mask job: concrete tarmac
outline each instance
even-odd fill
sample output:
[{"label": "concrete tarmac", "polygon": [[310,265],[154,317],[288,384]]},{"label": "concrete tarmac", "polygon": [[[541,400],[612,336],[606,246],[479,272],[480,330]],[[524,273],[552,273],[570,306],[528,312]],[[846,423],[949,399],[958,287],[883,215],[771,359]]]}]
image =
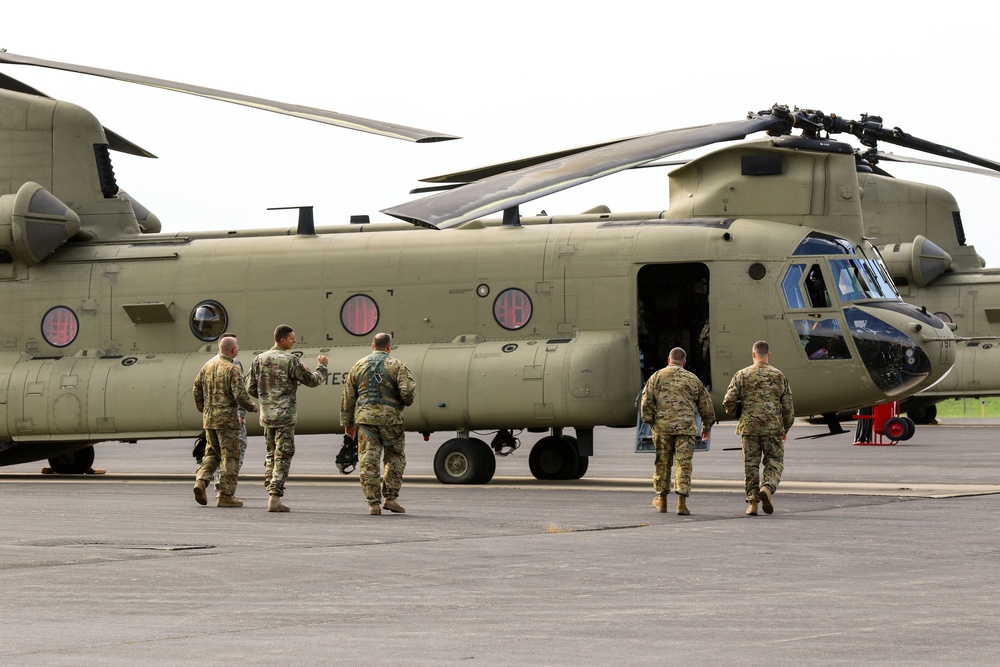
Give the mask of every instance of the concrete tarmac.
[{"label": "concrete tarmac", "polygon": [[577,483],[545,483],[529,478],[527,456],[537,436],[522,432],[523,448],[499,460],[494,483],[477,487],[442,486],[433,478],[433,450],[450,434],[434,434],[428,445],[408,434],[408,473],[400,499],[407,514],[368,516],[356,475],[340,476],[333,465],[340,438],[300,435],[286,496],[290,514],[268,514],[260,472],[264,443],[253,437],[237,494],[247,505],[237,510],[196,505],[191,490],[195,467],[189,440],[99,445],[96,464],[108,474],[68,477],[38,474],[44,462],[0,468],[0,584],[0,663],[12,665],[238,664],[491,665],[717,664],[810,665],[994,665],[1000,652],[1000,538],[996,517],[1000,507],[1000,424],[978,422],[918,428],[912,440],[893,446],[853,446],[853,434],[810,440],[826,428],[796,424],[786,446],[786,469],[772,516],[745,517],[739,442],[729,422],[714,429],[711,451],[695,454],[691,517],[657,513],[651,506],[652,455],[633,453],[631,430],[598,429],[589,474]]}]

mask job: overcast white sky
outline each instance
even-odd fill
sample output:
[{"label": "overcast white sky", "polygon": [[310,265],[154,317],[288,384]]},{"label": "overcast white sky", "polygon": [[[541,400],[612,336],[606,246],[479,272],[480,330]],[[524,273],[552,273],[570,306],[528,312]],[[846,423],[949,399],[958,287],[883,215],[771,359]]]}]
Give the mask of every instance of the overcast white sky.
[{"label": "overcast white sky", "polygon": [[[739,118],[778,102],[856,117],[865,112],[883,116],[888,126],[1000,162],[1000,141],[993,126],[997,113],[995,28],[981,11],[960,3],[935,3],[933,11],[911,2],[828,3],[789,5],[736,2],[683,3],[621,0],[600,4],[514,0],[487,3],[435,0],[364,3],[316,2],[250,3],[244,2],[90,3],[38,1],[5,8],[1,47],[16,54],[142,74],[461,135],[460,141],[418,145],[126,83],[30,67],[2,66],[2,71],[50,95],[85,106],[108,127],[159,156],[158,161],[112,154],[119,185],[159,216],[165,231],[295,226],[294,211],[266,212],[268,206],[314,205],[317,225],[346,222],[352,213],[387,220],[377,210],[407,201],[419,178],[618,137]],[[932,183],[950,190],[959,199],[968,238],[991,267],[1000,265],[1000,234],[993,196],[1000,181],[960,172],[907,165],[884,165],[898,177]],[[522,206],[522,213],[576,213],[602,203],[616,211],[661,209],[667,206],[665,169],[627,172]],[[882,150],[918,155],[883,143]]]}]

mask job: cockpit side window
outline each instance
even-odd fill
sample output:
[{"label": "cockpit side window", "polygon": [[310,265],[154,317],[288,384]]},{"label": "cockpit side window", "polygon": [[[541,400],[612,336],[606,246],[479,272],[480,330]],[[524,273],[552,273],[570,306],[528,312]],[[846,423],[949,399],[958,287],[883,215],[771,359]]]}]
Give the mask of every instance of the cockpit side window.
[{"label": "cockpit side window", "polygon": [[824,318],[822,319],[795,319],[793,323],[807,357],[811,360],[834,359],[848,359],[852,357],[838,319],[832,318]]},{"label": "cockpit side window", "polygon": [[782,289],[787,306],[791,309],[820,308],[829,308],[831,304],[820,264],[791,264],[782,281]]}]

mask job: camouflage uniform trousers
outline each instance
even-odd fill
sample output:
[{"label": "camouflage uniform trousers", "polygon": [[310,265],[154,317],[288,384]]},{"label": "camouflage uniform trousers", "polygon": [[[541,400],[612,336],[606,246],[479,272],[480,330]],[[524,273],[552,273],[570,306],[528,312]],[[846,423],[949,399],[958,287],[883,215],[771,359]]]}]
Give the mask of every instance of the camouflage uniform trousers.
[{"label": "camouflage uniform trousers", "polygon": [[657,434],[654,429],[655,460],[653,481],[654,491],[658,494],[669,492],[671,464],[675,465],[674,491],[679,495],[686,496],[690,494],[692,469],[692,462],[697,436],[691,435]]},{"label": "camouflage uniform trousers", "polygon": [[[773,492],[777,490],[783,470],[783,463],[784,445],[782,435],[778,434],[758,435],[752,435],[742,434],[742,448],[745,471],[745,487],[747,502],[757,502],[759,498],[759,490],[762,485],[768,485]],[[764,468],[761,476],[760,469],[762,462]]]},{"label": "camouflage uniform trousers", "polygon": [[[240,426],[239,435],[239,439],[240,443],[239,448],[239,453],[238,464],[236,468],[237,475],[239,473],[243,465],[248,442],[247,437],[246,425],[244,421]],[[220,470],[213,474],[213,479],[216,492],[220,492],[220,484],[221,466]]]},{"label": "camouflage uniform trousers", "polygon": [[264,432],[267,449],[265,459],[264,481],[268,494],[280,497],[284,495],[285,483],[289,472],[291,460],[295,454],[294,433],[294,425],[288,426],[264,427]]},{"label": "camouflage uniform trousers", "polygon": [[[387,500],[394,500],[398,497],[406,464],[405,449],[405,433],[402,425],[375,425],[357,424],[360,480],[368,505],[380,505],[382,495]],[[384,456],[384,478],[380,478],[380,464]]]},{"label": "camouflage uniform trousers", "polygon": [[207,486],[216,470],[221,468],[219,480],[219,492],[223,495],[234,495],[237,484],[240,454],[240,431],[236,429],[205,429],[206,444],[201,466],[197,472],[196,479],[205,481]]}]

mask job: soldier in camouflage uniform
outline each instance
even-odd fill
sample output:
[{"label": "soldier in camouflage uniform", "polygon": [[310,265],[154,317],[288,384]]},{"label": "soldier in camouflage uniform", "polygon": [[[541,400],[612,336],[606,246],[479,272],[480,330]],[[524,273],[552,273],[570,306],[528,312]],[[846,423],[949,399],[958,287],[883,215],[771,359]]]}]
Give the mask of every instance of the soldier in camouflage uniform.
[{"label": "soldier in camouflage uniform", "polygon": [[322,354],[317,357],[318,367],[315,372],[310,372],[290,350],[296,344],[296,336],[291,327],[283,324],[278,326],[274,333],[275,346],[254,359],[246,381],[246,388],[251,395],[260,399],[260,423],[264,430],[267,449],[265,461],[265,485],[269,494],[268,512],[287,512],[290,508],[281,501],[295,448],[294,443],[294,431],[297,420],[296,405],[296,394],[299,383],[316,388],[328,378],[328,358]]},{"label": "soldier in camouflage uniform", "polygon": [[[247,411],[240,407],[238,413],[240,423],[239,438],[240,443],[238,464],[236,468],[237,475],[239,473],[244,462],[248,442],[245,417]],[[220,469],[213,474],[213,480],[217,498],[220,494],[220,484],[221,466]],[[227,331],[220,336],[220,340],[227,338],[237,338],[236,334]],[[242,375],[244,370],[241,361],[233,357],[233,362],[237,367]]]},{"label": "soldier in camouflage uniform", "polygon": [[669,491],[671,465],[676,464],[674,490],[678,495],[677,512],[680,516],[691,514],[685,502],[691,487],[692,459],[696,442],[697,428],[694,417],[696,409],[702,420],[702,439],[708,439],[715,420],[714,408],[707,391],[696,375],[684,369],[686,362],[686,352],[677,346],[669,352],[668,365],[652,375],[643,389],[641,405],[641,421],[651,425],[655,449],[655,463],[653,483],[655,494],[653,504],[660,513],[666,512],[666,498]]},{"label": "soldier in camouflage uniform", "polygon": [[[358,361],[351,370],[344,384],[341,408],[341,421],[347,435],[358,440],[360,480],[372,515],[381,514],[381,497],[385,498],[384,509],[402,514],[405,510],[397,501],[406,461],[402,410],[413,403],[416,384],[408,368],[400,361],[388,356],[391,351],[391,339],[388,334],[380,333],[373,336],[372,354]],[[380,464],[384,452],[384,479],[380,479]]]},{"label": "soldier in camouflage uniform", "polygon": [[[742,410],[736,432],[741,435],[745,474],[745,488],[748,505],[746,515],[757,516],[758,501],[765,514],[773,513],[772,497],[778,486],[783,469],[783,444],[794,421],[793,401],[788,381],[780,371],[769,364],[770,354],[767,341],[757,341],[752,348],[753,365],[739,371],[734,375],[725,395],[723,405],[728,414],[735,415],[738,403],[742,403]],[[763,462],[763,476],[759,468]]]},{"label": "soldier in camouflage uniform", "polygon": [[244,386],[242,372],[233,364],[239,349],[236,337],[227,337],[219,339],[219,354],[204,365],[196,378],[193,391],[196,407],[203,415],[203,425],[206,436],[206,445],[201,467],[197,472],[194,493],[196,501],[202,505],[207,505],[206,486],[221,463],[221,471],[217,507],[241,507],[244,503],[234,496],[237,483],[240,448],[240,410],[256,411],[257,407],[250,399]]}]

